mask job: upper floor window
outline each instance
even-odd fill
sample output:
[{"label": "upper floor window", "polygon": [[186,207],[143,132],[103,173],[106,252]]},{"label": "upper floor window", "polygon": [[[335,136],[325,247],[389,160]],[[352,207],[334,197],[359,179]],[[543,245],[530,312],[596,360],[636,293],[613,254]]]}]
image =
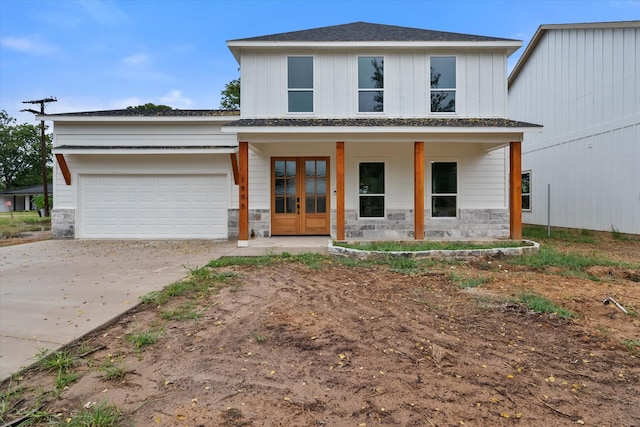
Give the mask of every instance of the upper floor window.
[{"label": "upper floor window", "polygon": [[288,57],[288,112],[313,112],[313,57],[303,56]]},{"label": "upper floor window", "polygon": [[432,182],[431,201],[432,217],[456,217],[457,207],[457,162],[432,162]]},{"label": "upper floor window", "polygon": [[383,112],[384,86],[384,57],[378,57],[364,56],[358,58],[358,112]]},{"label": "upper floor window", "polygon": [[456,111],[455,101],[456,95],[456,57],[450,57],[430,57],[430,66],[431,112],[441,112],[452,113]]}]

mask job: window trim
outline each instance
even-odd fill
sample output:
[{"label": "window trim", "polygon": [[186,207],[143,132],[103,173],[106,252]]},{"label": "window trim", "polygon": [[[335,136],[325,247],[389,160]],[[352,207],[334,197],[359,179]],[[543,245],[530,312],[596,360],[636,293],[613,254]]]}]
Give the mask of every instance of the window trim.
[{"label": "window trim", "polygon": [[[286,89],[287,87],[286,96],[286,106],[288,115],[306,115],[315,113],[315,102],[316,98],[315,93],[315,80],[316,76],[315,63],[315,57],[312,55],[286,55]],[[289,88],[289,58],[311,58],[312,64],[312,88]],[[309,92],[309,90],[312,94],[312,111],[290,111],[289,98],[289,94],[292,92]]]},{"label": "window trim", "polygon": [[[360,55],[356,55],[356,62],[355,66],[356,72],[356,87],[357,91],[356,96],[356,110],[357,114],[364,115],[381,115],[385,113],[385,104],[384,97],[385,99],[384,68],[385,56],[372,54],[371,55],[365,54]],[[382,58],[382,67],[383,83],[382,88],[360,88],[359,81],[359,76],[360,70],[359,66],[360,58]],[[359,98],[361,92],[382,92],[382,111],[360,111],[360,102]]]},{"label": "window trim", "polygon": [[[358,217],[359,219],[378,220],[386,220],[387,202],[387,179],[388,175],[387,166],[387,161],[383,159],[377,159],[358,159],[356,162],[356,173],[357,179],[356,184],[357,204],[356,208]],[[364,163],[383,163],[384,183],[384,193],[360,193],[360,165]],[[383,203],[384,207],[382,216],[362,216],[360,209],[360,200],[362,196],[379,196],[383,197]]]},{"label": "window trim", "polygon": [[[459,219],[460,211],[460,198],[459,171],[460,161],[456,159],[441,159],[437,160],[433,160],[429,161],[429,182],[428,191],[430,219],[435,220],[455,220]],[[456,193],[433,193],[433,163],[456,163]],[[455,196],[456,203],[455,210],[455,216],[449,216],[445,217],[441,216],[434,216],[433,207],[433,198],[443,196]]]},{"label": "window trim", "polygon": [[[459,63],[457,55],[430,55],[428,58],[428,67],[429,85],[428,83],[429,94],[427,98],[428,106],[428,114],[437,115],[455,115],[459,114],[458,109],[459,111],[458,98],[458,74],[459,76],[458,63]],[[432,58],[455,58],[455,87],[451,88],[431,88],[431,62]],[[444,92],[452,92],[454,95],[454,100],[455,104],[454,111],[450,112],[431,111],[431,99],[433,91]]]},{"label": "window trim", "polygon": [[[523,175],[528,174],[529,176],[529,192],[525,194],[523,190],[521,193],[522,207],[522,211],[527,212],[531,212],[532,210],[532,190],[531,192],[532,184],[532,172],[529,168],[529,170],[523,170],[521,173],[521,180]],[[529,207],[527,208],[524,207],[524,197],[528,195],[529,201]]]}]

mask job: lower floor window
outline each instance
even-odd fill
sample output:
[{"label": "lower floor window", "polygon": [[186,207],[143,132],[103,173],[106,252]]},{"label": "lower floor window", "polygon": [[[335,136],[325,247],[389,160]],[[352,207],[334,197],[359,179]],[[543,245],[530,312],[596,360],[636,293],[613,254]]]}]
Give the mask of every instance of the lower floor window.
[{"label": "lower floor window", "polygon": [[385,217],[385,170],[383,162],[361,162],[359,165],[359,207],[360,217]]},{"label": "lower floor window", "polygon": [[457,162],[431,162],[431,168],[432,187],[431,190],[431,213],[432,217],[457,217]]},{"label": "lower floor window", "polygon": [[531,210],[531,171],[522,172],[522,210]]}]

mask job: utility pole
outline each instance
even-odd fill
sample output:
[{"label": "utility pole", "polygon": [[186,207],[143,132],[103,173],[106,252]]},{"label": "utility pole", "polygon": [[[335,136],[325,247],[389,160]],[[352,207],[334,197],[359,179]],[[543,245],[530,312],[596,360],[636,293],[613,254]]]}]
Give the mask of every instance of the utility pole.
[{"label": "utility pole", "polygon": [[[46,149],[45,126],[45,121],[41,119],[41,161],[43,184],[45,217],[50,216],[47,176],[46,161]],[[20,111],[32,112],[30,113],[45,115],[45,103],[57,102],[57,98],[50,97],[45,99],[26,101],[22,102],[25,104],[40,104],[40,111],[29,109],[25,109]]]}]

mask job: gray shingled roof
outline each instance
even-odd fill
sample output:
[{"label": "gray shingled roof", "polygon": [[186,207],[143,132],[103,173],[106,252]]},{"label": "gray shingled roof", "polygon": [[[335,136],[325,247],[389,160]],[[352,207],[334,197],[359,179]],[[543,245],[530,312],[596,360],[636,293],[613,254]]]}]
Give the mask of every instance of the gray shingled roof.
[{"label": "gray shingled roof", "polygon": [[515,41],[511,39],[496,38],[491,37],[421,29],[363,22],[356,22],[347,24],[337,25],[304,30],[234,40],[230,41],[274,41],[330,42],[343,41],[352,42],[381,41],[419,42],[430,41],[463,42],[476,41]]},{"label": "gray shingled roof", "polygon": [[506,128],[541,127],[540,125],[500,118],[380,118],[361,118],[359,119],[241,119],[230,123],[226,126],[245,127],[473,127],[484,128],[491,127]]},{"label": "gray shingled roof", "polygon": [[[44,188],[43,184],[39,184],[33,186],[20,188],[6,192],[1,192],[0,194],[5,195],[29,195],[44,194]],[[48,182],[48,188],[52,188],[53,184]]]},{"label": "gray shingled roof", "polygon": [[177,117],[200,116],[206,117],[211,116],[237,116],[241,113],[237,110],[186,110],[176,109],[164,111],[155,111],[151,112],[142,110],[130,109],[119,109],[115,110],[109,110],[50,114],[46,116],[66,116],[89,117]]}]

